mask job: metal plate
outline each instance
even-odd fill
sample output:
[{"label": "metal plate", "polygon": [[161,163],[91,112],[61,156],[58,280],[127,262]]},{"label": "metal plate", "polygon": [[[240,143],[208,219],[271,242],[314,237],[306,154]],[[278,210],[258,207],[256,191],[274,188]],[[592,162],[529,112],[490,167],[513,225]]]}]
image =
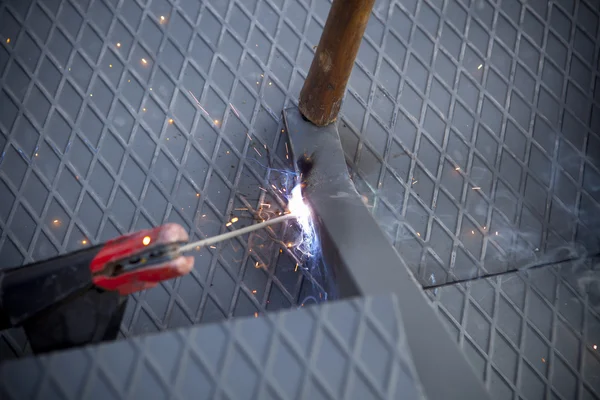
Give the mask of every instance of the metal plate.
[{"label": "metal plate", "polygon": [[[252,223],[253,215],[242,208],[274,213],[283,207],[282,174],[272,169],[289,170],[279,115],[288,92],[275,73],[288,73],[279,50],[271,50],[274,31],[266,30],[252,14],[272,5],[227,3],[201,4],[196,1],[167,2],[41,1],[0,3],[0,199],[0,258],[4,267],[46,258],[126,233],[166,222],[176,222],[188,228],[193,238],[220,233],[233,216],[241,218],[232,228]],[[291,307],[310,297],[323,299],[314,281],[305,280],[286,244],[291,236],[280,226],[269,233],[264,232],[198,252],[193,274],[131,297],[122,329],[125,336]],[[21,333],[0,338],[3,359],[28,351]],[[275,14],[263,23],[271,27]]]},{"label": "metal plate", "polygon": [[424,286],[523,267],[537,262],[564,258],[567,253],[581,255],[599,251],[600,181],[600,79],[598,75],[598,39],[599,3],[582,1],[454,0],[432,1],[405,0],[377,2],[350,81],[350,92],[345,99],[340,131],[357,188],[367,198],[381,224]]},{"label": "metal plate", "polygon": [[440,315],[454,338],[459,342],[471,364],[485,382],[493,397],[500,399],[512,399],[516,395],[531,399],[541,398],[592,399],[600,398],[600,284],[598,268],[599,258],[585,263],[563,263],[556,266],[505,275],[496,278],[484,279],[464,285],[454,285],[429,291],[438,307]]},{"label": "metal plate", "polygon": [[222,323],[165,332],[113,343],[9,362],[0,365],[0,391],[5,399],[114,399],[163,398],[186,399],[192,398],[213,399],[424,399],[405,340],[399,306],[394,295],[357,299],[272,314],[258,318],[238,318]]},{"label": "metal plate", "polygon": [[[218,233],[236,208],[257,207],[268,195],[256,188],[269,182],[266,171],[252,157],[267,165],[267,153],[282,168],[286,154],[279,112],[296,99],[311,62],[329,6],[326,0],[177,1],[61,0],[13,1],[0,3],[0,257],[7,265],[38,259],[140,228],[171,220],[185,225],[195,235]],[[338,127],[356,184],[421,283],[428,285],[495,272],[561,256],[560,248],[575,254],[598,251],[598,147],[600,86],[598,75],[598,4],[583,0],[539,1],[497,0],[378,0],[353,73]],[[232,249],[207,249],[198,259],[194,275],[133,297],[122,332],[128,335],[295,304],[308,288],[276,246],[259,257],[265,268],[254,269],[256,254],[249,258],[247,242],[241,242],[242,262]],[[0,338],[1,357],[13,357],[25,349],[25,340],[17,333]],[[525,398],[536,381],[524,379],[509,388]],[[586,376],[598,376],[596,363],[573,369]],[[521,313],[515,321],[531,320],[534,315]],[[560,321],[571,325],[571,316]],[[195,96],[206,113],[196,106]]]}]

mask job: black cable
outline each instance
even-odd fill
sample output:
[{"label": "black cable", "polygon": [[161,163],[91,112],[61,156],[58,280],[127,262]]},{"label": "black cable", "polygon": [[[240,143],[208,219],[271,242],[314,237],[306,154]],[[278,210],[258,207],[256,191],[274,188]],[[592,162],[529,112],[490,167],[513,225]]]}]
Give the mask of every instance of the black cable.
[{"label": "black cable", "polygon": [[583,261],[600,257],[600,252],[597,253],[583,257],[573,257],[555,261],[548,261],[533,265],[533,266],[522,268],[514,268],[502,272],[492,273],[470,278],[466,278],[427,286],[423,286],[424,291],[458,284],[490,278],[521,271],[528,271],[563,263],[567,263],[575,261]]}]

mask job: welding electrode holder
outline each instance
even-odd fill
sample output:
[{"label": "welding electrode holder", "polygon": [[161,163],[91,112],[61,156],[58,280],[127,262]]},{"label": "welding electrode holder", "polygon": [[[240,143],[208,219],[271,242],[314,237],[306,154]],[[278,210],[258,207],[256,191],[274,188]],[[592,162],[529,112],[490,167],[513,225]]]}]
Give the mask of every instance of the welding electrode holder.
[{"label": "welding electrode holder", "polygon": [[188,241],[188,236],[183,227],[176,224],[167,224],[157,228],[141,231],[120,237],[101,244],[32,264],[0,270],[0,330],[15,327],[23,327],[34,353],[39,353],[104,341],[116,339],[125,309],[128,294],[155,286],[162,281],[186,274],[193,267],[193,257],[183,257],[179,251],[180,245]]}]

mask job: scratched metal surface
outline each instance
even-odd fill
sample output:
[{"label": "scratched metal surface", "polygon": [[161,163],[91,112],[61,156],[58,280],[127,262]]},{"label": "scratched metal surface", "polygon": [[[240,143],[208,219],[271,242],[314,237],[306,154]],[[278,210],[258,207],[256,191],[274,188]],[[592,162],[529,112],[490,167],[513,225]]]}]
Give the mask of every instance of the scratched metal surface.
[{"label": "scratched metal surface", "polygon": [[[282,108],[295,102],[311,61],[330,3],[325,0],[220,0],[204,1],[15,0],[0,2],[0,258],[6,266],[43,258],[136,229],[171,220],[185,225],[194,236],[220,232],[239,207],[256,209],[262,201],[276,202],[266,171],[260,164],[284,168],[286,152],[280,118]],[[598,3],[585,0],[538,1],[498,0],[378,0],[353,72],[338,126],[354,179],[379,221],[419,280],[426,286],[525,266],[540,260],[556,260],[566,254],[590,253],[598,250],[600,87],[598,76]],[[129,335],[296,305],[311,289],[284,248],[267,238],[256,238],[201,252],[193,275],[132,297],[122,332]],[[1,357],[15,357],[27,349],[19,331],[0,338]],[[524,369],[519,368],[511,396],[531,397]],[[594,380],[577,393],[582,399],[592,386],[592,398],[598,395]],[[528,323],[538,314],[534,311],[519,314]],[[263,244],[269,248],[251,255],[249,250]],[[591,364],[584,373],[597,374],[597,364]]]}]

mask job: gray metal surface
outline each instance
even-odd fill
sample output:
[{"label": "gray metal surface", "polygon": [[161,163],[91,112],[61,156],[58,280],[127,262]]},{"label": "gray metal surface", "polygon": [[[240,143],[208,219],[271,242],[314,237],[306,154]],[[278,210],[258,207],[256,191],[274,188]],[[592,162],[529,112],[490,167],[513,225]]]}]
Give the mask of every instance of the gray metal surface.
[{"label": "gray metal surface", "polygon": [[[281,48],[271,51],[273,30],[266,30],[252,14],[272,5],[187,1],[120,2],[22,1],[0,2],[0,258],[4,267],[41,259],[163,222],[177,222],[189,229],[192,238],[219,233],[233,216],[241,218],[232,228],[252,223],[254,215],[239,208],[275,213],[283,205],[280,193],[270,186],[281,187],[281,178],[265,167],[287,168],[280,115],[286,94],[284,58]],[[321,298],[312,283],[304,280],[294,258],[283,242],[285,228],[278,227],[270,233],[281,241],[270,240],[267,231],[198,252],[192,275],[131,297],[122,329],[125,336],[290,307],[310,295]],[[0,337],[2,358],[13,357],[27,350],[21,333]],[[275,16],[261,11],[261,22],[272,28]]]},{"label": "gray metal surface", "polygon": [[[327,0],[174,1],[74,0],[13,1],[0,2],[0,257],[3,265],[43,258],[139,228],[170,221],[182,223],[196,236],[220,232],[236,208],[253,207],[273,196],[258,189],[269,177],[253,157],[266,166],[270,156],[280,168],[286,157],[279,112],[298,96],[328,11]],[[560,257],[561,248],[577,254],[598,250],[598,147],[600,86],[598,75],[598,3],[585,0],[536,1],[500,0],[378,0],[353,73],[338,127],[356,185],[414,273],[425,286],[520,266],[539,259]],[[275,247],[251,256],[246,241],[229,248],[204,249],[191,276],[133,297],[122,332],[128,335],[293,305],[308,292],[288,255]],[[26,349],[21,332],[0,336],[0,357],[14,357]],[[515,397],[536,398],[537,380],[524,375],[518,383],[507,384]],[[506,323],[529,324],[555,302],[531,302],[529,311]],[[585,356],[570,371],[588,377],[598,376],[598,359]],[[552,323],[552,332],[558,332],[558,322],[584,335],[566,308]],[[484,349],[481,371],[495,371]],[[554,335],[544,343],[554,351]],[[259,237],[249,247],[260,247]],[[453,304],[441,298],[447,309]]]},{"label": "gray metal surface", "polygon": [[379,2],[376,6],[350,82],[350,93],[345,100],[340,131],[358,190],[367,198],[379,221],[424,286],[520,267],[543,260],[562,258],[568,250],[582,254],[599,250],[600,152],[600,79],[598,75],[598,40],[599,3],[583,1],[453,0],[427,1],[407,0]]},{"label": "gray metal surface", "polygon": [[322,255],[325,265],[333,269],[340,297],[369,296],[390,293],[396,294],[401,313],[407,345],[413,355],[413,362],[427,398],[455,400],[491,398],[461,352],[446,331],[442,322],[429,303],[422,289],[399,254],[391,244],[356,190],[347,170],[344,154],[336,127],[332,125],[320,128],[305,120],[296,107],[284,110],[284,119],[294,159],[299,165],[312,164],[307,168],[300,168],[305,186],[303,191],[306,201],[310,205],[322,245]]},{"label": "gray metal surface", "polygon": [[0,391],[3,399],[164,399],[358,399],[424,399],[406,343],[398,300],[392,295],[334,302],[320,307],[307,307],[297,310],[274,313],[258,318],[238,318],[225,322],[165,332],[113,343],[9,362],[0,365]]},{"label": "gray metal surface", "polygon": [[438,306],[439,313],[454,338],[458,341],[472,365],[485,382],[493,397],[497,399],[512,399],[518,396],[528,399],[552,398],[557,399],[600,399],[600,279],[599,258],[585,263],[566,263],[533,271],[514,273],[495,278],[481,280],[464,285],[455,285],[429,291]]}]

